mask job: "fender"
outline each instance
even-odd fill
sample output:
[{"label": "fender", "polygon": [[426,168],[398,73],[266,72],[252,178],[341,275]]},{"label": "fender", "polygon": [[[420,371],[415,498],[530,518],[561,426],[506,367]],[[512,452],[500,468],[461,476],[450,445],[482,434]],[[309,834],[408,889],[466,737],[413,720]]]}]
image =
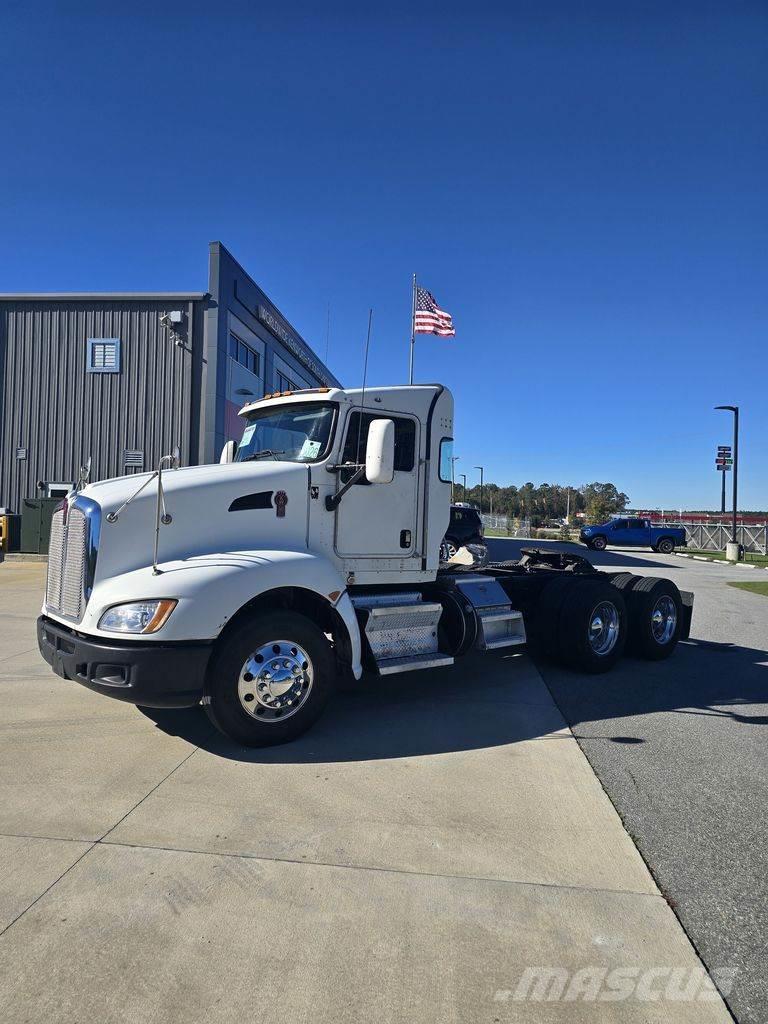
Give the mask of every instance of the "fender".
[{"label": "fender", "polygon": [[[361,674],[361,640],[356,617],[344,580],[336,568],[326,559],[310,552],[285,550],[245,550],[197,556],[161,563],[156,576],[149,566],[111,577],[95,584],[84,616],[76,630],[90,636],[129,639],[129,635],[98,629],[98,623],[103,611],[116,604],[153,598],[174,598],[179,603],[158,633],[141,635],[142,642],[158,642],[215,640],[230,620],[245,605],[262,594],[274,589],[296,587],[311,591],[325,599],[339,614],[347,630],[352,658],[352,671],[357,679]],[[47,612],[51,617],[70,627],[71,623]]]}]

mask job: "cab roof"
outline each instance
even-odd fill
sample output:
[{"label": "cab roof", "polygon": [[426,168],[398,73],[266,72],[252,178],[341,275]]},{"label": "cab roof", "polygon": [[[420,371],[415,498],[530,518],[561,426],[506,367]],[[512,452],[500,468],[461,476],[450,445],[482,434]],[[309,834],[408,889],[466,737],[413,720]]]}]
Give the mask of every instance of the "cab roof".
[{"label": "cab roof", "polygon": [[253,412],[278,404],[293,404],[310,400],[339,402],[359,406],[364,398],[365,409],[371,408],[370,403],[381,403],[383,408],[392,407],[396,408],[404,399],[431,396],[443,386],[436,384],[426,385],[410,385],[364,388],[345,389],[333,387],[323,387],[270,393],[262,398],[244,405],[239,411],[239,415],[246,416]]}]

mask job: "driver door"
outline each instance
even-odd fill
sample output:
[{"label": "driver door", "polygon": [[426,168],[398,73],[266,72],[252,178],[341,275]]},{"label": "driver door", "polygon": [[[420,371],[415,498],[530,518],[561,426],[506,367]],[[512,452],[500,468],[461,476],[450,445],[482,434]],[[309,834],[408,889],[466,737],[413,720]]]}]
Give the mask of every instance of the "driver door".
[{"label": "driver door", "polygon": [[[395,425],[395,451],[393,480],[388,484],[371,485],[364,478],[350,488],[342,499],[336,511],[335,548],[338,554],[346,558],[415,558],[418,554],[417,537],[419,481],[419,422],[414,418],[379,410],[362,414],[354,409],[347,417],[345,438],[341,463],[364,464],[369,426],[373,419],[392,419]],[[352,473],[348,470],[339,470],[339,484],[343,484]]]}]

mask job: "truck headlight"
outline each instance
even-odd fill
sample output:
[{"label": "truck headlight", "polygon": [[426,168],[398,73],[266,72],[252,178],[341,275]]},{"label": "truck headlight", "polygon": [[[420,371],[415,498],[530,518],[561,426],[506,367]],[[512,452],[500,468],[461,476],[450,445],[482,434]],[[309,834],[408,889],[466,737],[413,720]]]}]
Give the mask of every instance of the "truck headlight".
[{"label": "truck headlight", "polygon": [[159,599],[127,603],[113,606],[105,611],[99,620],[98,628],[114,632],[144,634],[153,633],[159,630],[164,624],[177,604],[177,600],[167,599]]}]

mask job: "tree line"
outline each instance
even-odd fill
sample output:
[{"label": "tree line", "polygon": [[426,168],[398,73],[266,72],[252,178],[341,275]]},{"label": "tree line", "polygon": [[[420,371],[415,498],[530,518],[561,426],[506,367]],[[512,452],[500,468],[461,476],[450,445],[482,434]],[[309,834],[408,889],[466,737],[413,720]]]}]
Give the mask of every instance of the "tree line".
[{"label": "tree line", "polygon": [[[535,528],[556,521],[564,522],[567,516],[573,521],[577,512],[584,512],[589,523],[605,522],[611,515],[624,512],[630,499],[612,483],[595,482],[578,486],[543,483],[537,486],[529,481],[519,487],[512,485],[503,487],[491,482],[485,482],[482,489],[482,511],[518,519],[528,519]],[[460,483],[454,485],[454,500],[468,502],[481,508],[481,490],[479,484],[465,490]]]}]

